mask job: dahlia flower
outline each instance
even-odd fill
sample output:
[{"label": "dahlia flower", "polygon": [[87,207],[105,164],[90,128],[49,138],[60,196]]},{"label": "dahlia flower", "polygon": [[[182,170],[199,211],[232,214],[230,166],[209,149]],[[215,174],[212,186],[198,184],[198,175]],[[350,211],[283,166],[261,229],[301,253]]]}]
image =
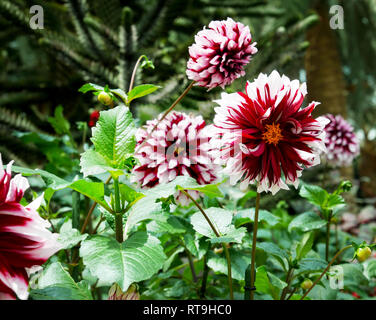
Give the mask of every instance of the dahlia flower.
[{"label": "dahlia flower", "polygon": [[325,142],[327,150],[325,157],[329,163],[338,166],[346,166],[350,165],[353,160],[359,153],[359,142],[354,132],[353,128],[342,116],[338,115],[327,114],[325,116],[329,121],[325,128],[326,135]]},{"label": "dahlia flower", "polygon": [[[139,160],[140,164],[134,167],[132,181],[137,182],[143,187],[150,188],[162,183],[166,183],[172,181],[178,176],[189,176],[194,178],[200,184],[206,184],[210,183],[216,179],[215,166],[210,155],[210,148],[208,131],[202,116],[195,116],[177,112],[172,112],[163,119],[145,142],[144,141],[159,121],[155,119],[147,122],[146,129],[139,128],[136,133],[137,145],[141,146],[134,156]],[[179,191],[176,195],[176,200],[185,206],[189,203],[188,197]],[[196,200],[199,196],[198,191],[188,191],[191,196]]]},{"label": "dahlia flower", "polygon": [[220,106],[215,108],[214,128],[213,132],[215,136],[211,141],[215,150],[213,155],[216,159],[216,163],[225,165],[224,173],[230,175],[230,183],[234,184],[241,179],[241,188],[245,189],[250,183],[256,182],[258,186],[258,192],[270,191],[274,194],[280,189],[288,189],[287,184],[292,184],[297,187],[303,168],[313,166],[320,162],[319,154],[325,150],[324,138],[325,134],[323,130],[328,120],[322,117],[315,119],[310,115],[319,102],[312,102],[306,108],[301,109],[302,102],[307,92],[305,83],[300,84],[298,80],[291,81],[288,77],[280,75],[276,70],[269,75],[261,74],[253,83],[247,82],[245,92],[239,92],[230,94],[222,93],[221,99],[216,101]]},{"label": "dahlia flower", "polygon": [[189,79],[196,81],[197,85],[211,89],[218,86],[224,87],[230,84],[236,79],[245,75],[244,66],[249,63],[252,55],[257,53],[256,42],[252,42],[252,37],[248,26],[245,26],[241,23],[233,21],[230,17],[226,20],[220,21],[213,21],[209,24],[209,28],[199,31],[195,37],[195,43],[189,47],[190,58],[187,64],[187,68],[186,73]]},{"label": "dahlia flower", "polygon": [[12,162],[8,164],[7,169],[3,170],[3,165],[0,154],[0,300],[5,299],[16,299],[16,295],[19,299],[27,299],[28,295],[28,273],[32,267],[43,264],[52,255],[60,249],[57,240],[58,234],[53,234],[47,229],[50,225],[47,221],[43,220],[39,215],[36,210],[40,205],[42,198],[41,196],[25,207],[19,203],[23,196],[24,192],[29,186],[27,179],[18,174],[12,180],[11,175],[11,168]]}]

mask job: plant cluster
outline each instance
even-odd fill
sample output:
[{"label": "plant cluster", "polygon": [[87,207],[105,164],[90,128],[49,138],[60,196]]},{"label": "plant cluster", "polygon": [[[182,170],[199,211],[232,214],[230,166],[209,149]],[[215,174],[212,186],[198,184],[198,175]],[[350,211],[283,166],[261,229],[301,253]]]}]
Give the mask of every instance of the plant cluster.
[{"label": "plant cluster", "polygon": [[[91,117],[91,145],[86,144],[87,123],[79,124],[83,141],[79,144],[72,136],[69,122],[64,118],[63,107],[58,107],[49,121],[58,135],[53,138],[35,133],[24,133],[24,138],[38,139],[49,160],[45,170],[8,165],[0,170],[0,299],[109,299],[113,300],[148,299],[353,299],[352,292],[366,299],[374,294],[376,274],[376,259],[371,258],[373,245],[338,230],[336,218],[346,204],[342,194],[351,191],[351,181],[342,181],[333,192],[302,182],[304,171],[319,164],[326,153],[325,131],[330,121],[324,117],[313,118],[312,113],[319,103],[313,102],[303,109],[302,104],[307,92],[305,84],[273,71],[270,75],[260,74],[253,82],[248,81],[244,90],[236,93],[223,92],[218,100],[213,124],[207,124],[202,118],[173,110],[195,84],[210,89],[219,86],[223,88],[245,74],[244,67],[258,51],[247,26],[230,19],[214,21],[195,38],[187,65],[187,75],[192,81],[171,106],[143,128],[139,128],[130,110],[134,101],[158,91],[159,86],[152,84],[135,85],[137,72],[142,68],[155,66],[145,55],[140,56],[130,74],[129,90],[87,83],[78,90],[84,94],[93,93],[104,109]],[[268,192],[274,194],[293,185],[305,201],[308,209],[293,217],[289,215],[286,201],[277,202],[272,210],[264,210],[259,201]],[[35,191],[27,194],[28,181],[24,176],[29,177],[31,184],[43,191],[39,196]],[[19,174],[12,178],[11,171]]]}]

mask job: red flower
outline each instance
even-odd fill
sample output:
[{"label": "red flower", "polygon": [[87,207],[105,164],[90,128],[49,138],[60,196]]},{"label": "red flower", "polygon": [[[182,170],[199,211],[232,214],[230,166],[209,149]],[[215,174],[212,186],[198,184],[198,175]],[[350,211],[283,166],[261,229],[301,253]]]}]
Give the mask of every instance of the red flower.
[{"label": "red flower", "polygon": [[250,183],[258,182],[258,192],[271,191],[274,195],[280,188],[288,189],[287,184],[292,184],[296,187],[303,168],[315,165],[320,162],[319,153],[325,150],[323,129],[328,120],[321,117],[316,120],[310,115],[318,103],[314,101],[305,108],[301,109],[302,103],[307,92],[305,82],[301,86],[298,80],[291,81],[285,76],[281,77],[277,71],[273,71],[269,77],[262,73],[253,83],[247,82],[245,93],[240,92],[231,94],[222,93],[222,99],[216,101],[220,106],[215,109],[216,115],[214,121],[216,139],[211,140],[218,151],[213,155],[217,162],[227,165],[224,172],[230,175],[230,183],[235,184],[238,180],[242,180],[241,189],[246,188]]},{"label": "red flower", "polygon": [[361,298],[360,297],[360,295],[355,292],[352,292],[352,296],[357,299]]},{"label": "red flower", "polygon": [[252,37],[249,28],[240,23],[233,21],[230,17],[226,20],[220,21],[213,21],[209,24],[209,28],[199,31],[195,38],[195,43],[189,47],[190,58],[187,64],[187,68],[186,72],[189,79],[196,81],[199,86],[206,87],[210,89],[219,86],[223,88],[227,85],[231,84],[235,79],[245,75],[244,66],[249,63],[251,56],[257,53],[256,42],[252,43]]},{"label": "red flower", "polygon": [[[210,183],[216,179],[216,167],[213,163],[213,159],[210,155],[210,148],[208,130],[205,126],[205,122],[201,116],[193,116],[177,112],[171,112],[158,126],[153,132],[149,139],[142,145],[135,155],[141,164],[134,167],[132,181],[136,181],[143,187],[150,188],[161,183],[166,183],[172,181],[178,176],[189,176],[194,178],[200,184],[206,184]],[[157,123],[157,120],[147,121],[146,129],[141,128],[137,131],[136,136],[139,147]],[[177,199],[181,204],[185,205],[189,203],[189,199],[182,193],[177,193]],[[200,194],[196,191],[188,191],[191,196],[197,199]]]},{"label": "red flower", "polygon": [[52,255],[61,248],[56,241],[58,234],[53,234],[47,229],[50,225],[47,221],[43,220],[36,211],[40,204],[41,196],[26,207],[20,204],[24,192],[29,186],[27,179],[18,174],[12,180],[11,175],[11,162],[7,167],[6,171],[2,169],[3,166],[0,154],[0,299],[16,299],[16,295],[21,299],[27,299],[28,295],[28,269],[34,266],[43,264]]},{"label": "red flower", "polygon": [[90,115],[90,119],[88,123],[88,124],[90,128],[95,126],[100,116],[100,112],[98,110],[94,110]]}]

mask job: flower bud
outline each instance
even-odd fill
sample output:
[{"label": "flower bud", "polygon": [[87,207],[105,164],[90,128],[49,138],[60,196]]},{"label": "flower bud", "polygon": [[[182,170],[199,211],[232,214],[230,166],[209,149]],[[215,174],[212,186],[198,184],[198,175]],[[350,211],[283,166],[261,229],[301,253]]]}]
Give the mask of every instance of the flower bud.
[{"label": "flower bud", "polygon": [[336,217],[332,217],[330,220],[331,223],[336,224],[338,223],[338,218]]},{"label": "flower bud", "polygon": [[364,247],[362,248],[358,248],[356,252],[356,256],[358,261],[361,262],[363,262],[369,258],[372,252],[370,248],[368,247]]},{"label": "flower bud", "polygon": [[306,279],[301,283],[301,287],[303,290],[307,290],[311,288],[313,284],[313,283],[310,279]]},{"label": "flower bud", "polygon": [[133,284],[132,284],[124,294],[120,287],[116,282],[110,289],[108,295],[108,300],[139,300],[140,298],[139,294],[137,290],[137,286]]},{"label": "flower bud", "polygon": [[112,105],[113,101],[109,94],[107,92],[103,91],[98,95],[98,101],[107,106],[108,106]]}]

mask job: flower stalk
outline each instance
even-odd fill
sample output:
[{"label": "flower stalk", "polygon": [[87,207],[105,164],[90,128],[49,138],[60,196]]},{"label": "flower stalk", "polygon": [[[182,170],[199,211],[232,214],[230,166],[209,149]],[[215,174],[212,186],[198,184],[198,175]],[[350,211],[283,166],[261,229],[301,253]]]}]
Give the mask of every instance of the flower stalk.
[{"label": "flower stalk", "polygon": [[253,289],[255,281],[255,266],[256,246],[257,238],[258,220],[259,210],[260,198],[260,194],[261,193],[257,192],[256,201],[255,213],[254,218],[253,232],[252,249],[251,264],[250,285],[251,290],[250,295],[250,300],[254,300],[254,290]]},{"label": "flower stalk", "polygon": [[[231,261],[229,251],[226,245],[223,243],[222,245],[224,250],[227,262],[228,270],[228,281],[230,293],[230,299],[233,300],[234,298],[233,294],[232,275]],[[198,203],[189,193],[184,190],[181,190],[196,206],[203,215],[206,220],[216,236],[219,237],[221,236],[213,224],[208,216],[203,209]]]}]

